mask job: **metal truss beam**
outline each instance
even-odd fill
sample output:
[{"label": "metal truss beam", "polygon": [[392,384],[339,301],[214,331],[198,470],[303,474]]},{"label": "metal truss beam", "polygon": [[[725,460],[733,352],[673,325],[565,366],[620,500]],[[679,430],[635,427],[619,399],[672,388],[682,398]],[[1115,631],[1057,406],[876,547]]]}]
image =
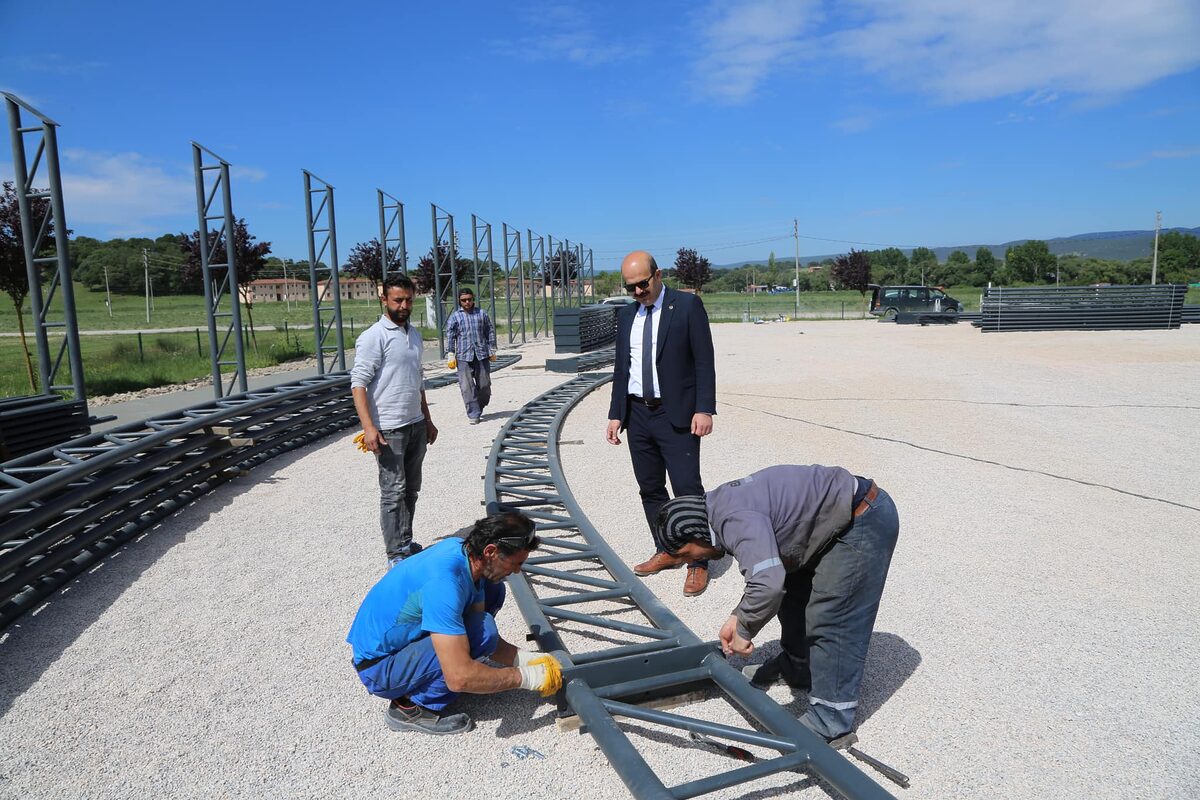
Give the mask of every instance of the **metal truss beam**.
[{"label": "metal truss beam", "polygon": [[408,257],[406,247],[404,213],[404,207],[402,202],[377,188],[380,235],[379,235],[381,262],[381,283],[394,275],[407,275]]},{"label": "metal truss beam", "polygon": [[[68,247],[68,236],[57,141],[57,123],[13,94],[4,92],[12,147],[15,184],[36,349],[41,393],[71,392],[76,400],[87,403]],[[28,157],[25,138],[31,134],[39,136],[32,161]],[[56,353],[52,356],[50,337],[51,331],[64,334]],[[35,188],[43,158],[45,165],[45,189]],[[69,383],[61,381],[64,353],[67,357]],[[56,291],[61,299],[61,312],[53,313]],[[25,124],[22,111],[37,119],[34,124]],[[43,278],[49,278],[49,286],[43,286]]]},{"label": "metal truss beam", "polygon": [[[481,309],[486,302],[489,315],[494,327],[497,321],[495,303],[495,266],[492,237],[492,227],[490,223],[472,214],[472,239],[473,243],[472,254],[475,291],[480,295],[476,300]],[[481,269],[480,253],[482,252],[487,266]]]},{"label": "metal truss beam", "polygon": [[[534,339],[541,335],[550,335],[549,311],[545,289],[547,263],[545,241],[544,237],[535,235],[531,229],[527,229],[528,256],[531,265],[530,270],[530,285],[537,288],[536,294],[532,299],[531,307],[532,315],[532,331]],[[541,313],[539,318],[538,309],[541,305]]]},{"label": "metal truss beam", "polygon": [[[309,254],[310,297],[312,304],[316,361],[319,375],[345,370],[345,347],[341,308],[341,292],[337,251],[334,199],[334,187],[307,170],[302,170],[305,195],[306,229]],[[329,261],[327,265],[323,261],[327,254]],[[314,199],[318,201],[314,211]],[[333,332],[333,344],[329,341]]]},{"label": "metal truss beam", "polygon": [[[559,698],[561,713],[576,713],[635,798],[691,798],[780,773],[805,771],[820,777],[844,797],[877,800],[893,797],[727,663],[715,642],[703,642],[640,582],[589,522],[567,486],[558,449],[558,436],[567,413],[588,393],[611,380],[611,375],[581,375],[534,399],[512,417],[495,440],[484,482],[489,512],[516,508],[535,519],[545,545],[527,560],[522,572],[508,578],[510,589],[540,649],[554,655],[564,666],[564,688]],[[777,751],[778,756],[669,787],[664,784],[617,721],[623,718],[651,724],[675,734],[697,733]],[[689,690],[703,686],[757,723],[757,728],[728,725],[635,705],[655,697]],[[564,635],[596,645],[579,653],[567,650]]]},{"label": "metal truss beam", "polygon": [[458,288],[457,256],[457,241],[455,233],[453,215],[431,202],[432,238],[432,253],[434,277],[434,291],[430,301],[435,302],[435,315],[438,332],[440,358],[446,357],[445,337],[445,327],[449,316],[455,308]]},{"label": "metal truss beam", "polygon": [[[235,383],[239,392],[247,391],[247,383],[243,328],[241,320],[241,293],[237,268],[235,224],[232,208],[229,162],[194,141],[192,147],[198,219],[199,245],[209,338],[212,380],[215,395],[218,399],[232,393]],[[222,245],[227,256],[224,262],[215,262],[214,257]],[[234,345],[234,360],[228,360],[226,354],[231,338]],[[209,223],[220,221],[220,227],[214,231],[210,230]],[[219,193],[219,213],[211,213]],[[221,310],[227,297],[228,310]],[[230,377],[228,385],[223,381],[226,374]]]},{"label": "metal truss beam", "polygon": [[524,263],[522,253],[522,238],[519,229],[509,227],[507,223],[502,223],[502,232],[504,255],[506,312],[508,341],[510,345],[514,343],[516,332],[512,303],[514,291],[513,281],[514,265],[516,270],[516,291],[518,298],[519,326],[521,342],[526,343],[526,284]]}]

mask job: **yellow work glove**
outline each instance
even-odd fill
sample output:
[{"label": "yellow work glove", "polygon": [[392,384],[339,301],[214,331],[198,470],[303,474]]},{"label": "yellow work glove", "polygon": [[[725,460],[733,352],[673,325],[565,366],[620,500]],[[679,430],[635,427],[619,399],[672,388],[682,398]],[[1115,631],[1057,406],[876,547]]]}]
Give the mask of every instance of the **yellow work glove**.
[{"label": "yellow work glove", "polygon": [[532,691],[537,691],[543,697],[550,697],[557,693],[562,687],[563,679],[561,666],[558,661],[549,655],[542,655],[530,660],[526,666],[517,666],[521,674],[521,688]]},{"label": "yellow work glove", "polygon": [[494,362],[497,360],[497,355],[496,353],[492,353],[489,358],[489,361]]},{"label": "yellow work glove", "polygon": [[370,451],[365,444],[365,432],[360,432],[353,438],[353,442],[362,453],[369,453]]},{"label": "yellow work glove", "polygon": [[457,365],[455,354],[452,352],[448,352],[447,368],[451,370],[455,370]]}]

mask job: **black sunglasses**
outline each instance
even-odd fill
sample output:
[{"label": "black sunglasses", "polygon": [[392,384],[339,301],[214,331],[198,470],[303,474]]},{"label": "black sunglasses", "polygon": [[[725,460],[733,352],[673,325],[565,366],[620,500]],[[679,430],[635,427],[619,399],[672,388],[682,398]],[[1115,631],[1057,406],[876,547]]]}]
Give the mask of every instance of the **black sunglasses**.
[{"label": "black sunglasses", "polygon": [[530,531],[527,535],[521,536],[499,537],[495,542],[502,543],[507,547],[518,550],[527,549],[536,541],[536,529]]},{"label": "black sunglasses", "polygon": [[474,302],[474,297],[470,296],[466,296],[459,298],[458,303],[470,302]]},{"label": "black sunglasses", "polygon": [[657,273],[657,269],[655,269],[647,279],[634,283],[627,283],[623,285],[627,293],[632,293],[636,290],[640,290],[644,291],[648,289],[651,282]]}]

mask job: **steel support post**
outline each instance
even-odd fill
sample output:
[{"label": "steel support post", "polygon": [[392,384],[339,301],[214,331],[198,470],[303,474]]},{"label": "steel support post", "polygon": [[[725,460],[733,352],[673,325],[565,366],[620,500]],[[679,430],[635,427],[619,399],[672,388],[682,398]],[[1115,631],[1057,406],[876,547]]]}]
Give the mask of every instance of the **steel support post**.
[{"label": "steel support post", "polygon": [[381,283],[394,275],[407,275],[408,258],[406,249],[404,211],[403,203],[385,192],[377,188],[377,194],[380,232],[379,237],[381,261],[380,275]]},{"label": "steel support post", "polygon": [[575,255],[576,273],[578,284],[578,296],[579,300],[578,304],[581,308],[585,303],[585,276],[583,258],[583,247],[581,243],[577,243],[575,249]]},{"label": "steel support post", "polygon": [[[58,124],[14,95],[4,92],[12,145],[14,173],[31,312],[38,355],[38,368],[41,392],[47,394],[69,390],[77,401],[87,402],[69,257],[65,212],[56,131]],[[28,161],[24,136],[41,133],[32,163]],[[50,329],[61,330],[64,335],[56,356],[52,358],[49,334]],[[34,189],[43,157],[46,165],[46,189]],[[70,383],[56,382],[61,370],[64,353],[68,358]],[[51,315],[56,289],[61,291],[61,315]],[[22,109],[37,118],[37,123],[27,126],[22,123]],[[52,272],[49,287],[42,285],[42,277]]]},{"label": "steel support post", "polygon": [[[554,313],[557,309],[559,292],[557,285],[560,279],[557,256],[553,236],[546,235],[546,262],[548,270],[548,279],[550,291],[549,301],[550,305],[546,321],[548,331],[552,330]],[[561,243],[558,244],[559,250],[561,250]]]},{"label": "steel support post", "polygon": [[526,343],[525,298],[525,273],[521,247],[522,243],[520,231],[514,228],[510,229],[507,223],[502,223],[502,231],[504,246],[505,288],[509,344],[513,344],[515,337],[515,329],[512,300],[514,290],[513,281],[513,266],[515,261],[517,274],[518,310],[520,317],[520,334],[522,343]]},{"label": "steel support post", "polygon": [[[336,371],[345,371],[345,345],[342,325],[341,296],[336,238],[336,222],[334,204],[334,187],[307,170],[302,170],[305,196],[306,228],[309,256],[310,297],[312,303],[315,351],[319,376]],[[335,330],[334,343],[329,343],[330,332]],[[324,236],[318,249],[317,244],[319,235]],[[329,264],[325,265],[322,260],[328,254]],[[320,198],[314,211],[314,197]]]},{"label": "steel support post", "polygon": [[445,325],[456,304],[458,287],[457,274],[457,241],[455,236],[453,215],[431,202],[432,238],[432,254],[434,278],[434,291],[431,299],[435,304],[435,311],[438,333],[440,357],[444,359],[446,355],[445,336]]},{"label": "steel support post", "polygon": [[[199,246],[209,337],[211,370],[215,397],[219,399],[234,392],[235,383],[239,392],[247,391],[244,341],[240,310],[242,296],[237,273],[235,224],[232,209],[229,163],[206,148],[193,141],[192,146],[198,218]],[[222,213],[210,214],[218,192],[221,196]],[[232,338],[234,347],[234,361],[227,360],[226,351]],[[213,260],[222,247],[225,253],[224,263]],[[209,223],[220,220],[221,227],[214,231],[209,229]],[[228,297],[228,311],[222,310],[222,301]],[[206,163],[206,156],[216,159],[216,163]],[[230,376],[228,385],[223,381],[226,374]],[[210,183],[209,176],[213,172],[216,176]],[[232,367],[232,372],[226,373],[224,369]]]},{"label": "steel support post", "polygon": [[586,263],[589,280],[589,296],[592,303],[598,302],[595,285],[593,252],[590,247],[586,252]]},{"label": "steel support post", "polygon": [[539,323],[538,306],[541,305],[541,312],[542,325],[540,330],[543,334],[547,334],[549,330],[547,323],[548,317],[547,299],[545,291],[547,266],[545,252],[545,239],[540,236],[535,237],[531,229],[527,229],[528,252],[530,263],[530,289],[538,289],[531,299],[533,337],[537,338],[539,334]]},{"label": "steel support post", "polygon": [[[472,213],[473,265],[475,290],[479,296],[476,304],[483,310],[486,297],[487,308],[492,324],[496,326],[495,293],[495,267],[491,224]],[[480,257],[481,251],[484,255],[482,266]]]}]

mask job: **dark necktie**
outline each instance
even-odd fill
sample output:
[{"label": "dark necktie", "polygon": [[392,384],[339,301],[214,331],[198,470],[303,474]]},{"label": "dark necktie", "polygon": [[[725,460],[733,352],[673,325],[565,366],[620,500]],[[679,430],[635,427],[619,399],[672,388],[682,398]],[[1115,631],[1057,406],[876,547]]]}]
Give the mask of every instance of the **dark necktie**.
[{"label": "dark necktie", "polygon": [[642,356],[641,362],[642,370],[642,396],[646,399],[651,399],[655,397],[653,377],[653,364],[654,356],[653,337],[652,316],[654,309],[651,305],[647,310],[643,329]]}]

